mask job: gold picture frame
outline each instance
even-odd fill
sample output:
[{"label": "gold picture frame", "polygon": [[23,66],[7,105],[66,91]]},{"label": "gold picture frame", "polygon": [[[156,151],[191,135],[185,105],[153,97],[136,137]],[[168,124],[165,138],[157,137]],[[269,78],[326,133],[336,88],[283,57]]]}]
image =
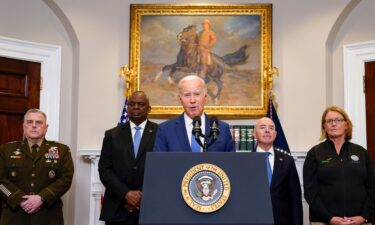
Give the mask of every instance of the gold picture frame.
[{"label": "gold picture frame", "polygon": [[[272,65],[271,59],[272,47],[272,4],[201,4],[197,5],[177,4],[131,4],[130,39],[130,67],[132,71],[129,79],[131,92],[138,90],[144,91],[149,95],[152,110],[149,116],[155,118],[168,118],[179,114],[184,111],[178,99],[178,93],[177,84],[179,79],[188,74],[196,74],[204,78],[208,86],[209,98],[204,111],[209,115],[215,115],[221,118],[254,118],[266,115],[269,91],[272,86],[272,75],[268,72]],[[200,34],[207,23],[214,37],[208,40],[216,39],[215,43],[209,50],[210,54],[204,58],[200,48],[204,40],[203,35]]]}]

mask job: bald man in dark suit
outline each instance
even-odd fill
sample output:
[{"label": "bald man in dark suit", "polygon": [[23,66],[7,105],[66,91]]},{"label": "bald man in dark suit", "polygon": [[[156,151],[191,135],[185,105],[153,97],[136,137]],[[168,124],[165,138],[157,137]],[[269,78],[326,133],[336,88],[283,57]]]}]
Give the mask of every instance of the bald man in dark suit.
[{"label": "bald man in dark suit", "polygon": [[102,149],[98,167],[101,180],[106,189],[100,219],[106,222],[106,225],[138,225],[140,204],[142,196],[142,188],[146,153],[153,150],[154,143],[157,130],[157,124],[146,119],[151,109],[148,98],[144,92],[138,91],[133,93],[129,99],[128,112],[130,121],[109,130],[105,132]]},{"label": "bald man in dark suit", "polygon": [[303,225],[303,218],[302,199],[301,188],[298,175],[293,157],[277,150],[274,148],[273,143],[276,137],[277,133],[274,122],[270,118],[264,117],[257,121],[254,131],[254,136],[257,140],[258,145],[256,151],[259,152],[264,152],[267,157],[266,161],[269,172],[270,191],[271,196],[274,220],[275,225]]}]

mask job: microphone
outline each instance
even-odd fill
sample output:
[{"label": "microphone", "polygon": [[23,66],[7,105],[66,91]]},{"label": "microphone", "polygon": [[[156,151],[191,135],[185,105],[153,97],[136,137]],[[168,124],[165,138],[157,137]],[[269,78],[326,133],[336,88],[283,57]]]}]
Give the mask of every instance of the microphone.
[{"label": "microphone", "polygon": [[192,133],[194,134],[195,138],[195,139],[199,139],[199,138],[202,133],[200,126],[201,126],[201,118],[199,116],[195,116],[193,119],[193,126]]},{"label": "microphone", "polygon": [[211,117],[210,128],[210,134],[213,138],[213,140],[216,140],[220,132],[220,130],[218,124],[218,119],[215,117]]}]

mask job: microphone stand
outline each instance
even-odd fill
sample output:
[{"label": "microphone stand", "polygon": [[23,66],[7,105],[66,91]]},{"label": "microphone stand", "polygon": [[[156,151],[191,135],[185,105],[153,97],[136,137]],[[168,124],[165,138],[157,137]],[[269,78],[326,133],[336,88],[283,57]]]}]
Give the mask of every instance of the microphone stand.
[{"label": "microphone stand", "polygon": [[[211,146],[216,140],[220,132],[220,130],[218,126],[218,121],[216,117],[212,117],[212,120],[210,124],[210,130],[208,135],[204,135],[200,126],[201,124],[201,122],[200,117],[196,116],[193,120],[194,127],[193,128],[193,133],[198,144],[202,147],[204,153],[205,152],[206,152],[209,146]],[[203,137],[203,145],[200,139],[200,137]]]},{"label": "microphone stand", "polygon": [[[200,146],[201,146],[203,150],[201,151],[206,152],[208,148],[208,147],[212,145],[216,140],[217,139],[212,138],[213,136],[212,134],[208,135],[201,134],[203,133],[201,132],[199,136],[204,138],[203,145],[199,137],[197,138],[196,139],[196,140]],[[208,140],[210,140],[209,144],[208,141]]]}]

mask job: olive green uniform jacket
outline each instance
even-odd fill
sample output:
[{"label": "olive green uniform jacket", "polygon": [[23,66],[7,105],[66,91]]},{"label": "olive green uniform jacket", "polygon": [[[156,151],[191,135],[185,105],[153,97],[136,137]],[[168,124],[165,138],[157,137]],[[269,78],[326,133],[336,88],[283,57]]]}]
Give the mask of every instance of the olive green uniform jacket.
[{"label": "olive green uniform jacket", "polygon": [[[60,198],[70,188],[74,171],[73,163],[69,147],[60,143],[51,141],[44,140],[41,145],[35,158],[33,158],[27,141],[12,142],[0,146],[0,196],[2,200],[2,212],[0,220],[0,225],[64,225],[62,211],[62,202]],[[42,196],[43,203],[40,210],[32,215],[27,213],[19,206],[23,200],[22,196],[27,195],[34,195],[34,194]]]}]

